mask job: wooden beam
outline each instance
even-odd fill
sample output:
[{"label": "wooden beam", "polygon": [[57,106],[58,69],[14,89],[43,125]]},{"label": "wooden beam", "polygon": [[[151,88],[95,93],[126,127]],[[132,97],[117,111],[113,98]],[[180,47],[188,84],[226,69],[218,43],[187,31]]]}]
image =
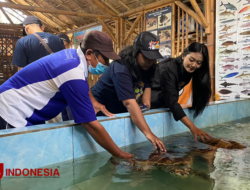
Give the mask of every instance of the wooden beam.
[{"label": "wooden beam", "polygon": [[208,24],[208,26],[205,30],[206,35],[207,34],[210,34],[211,32],[211,11],[210,13],[211,5],[211,0],[205,0],[205,16],[207,20]]},{"label": "wooden beam", "polygon": [[176,16],[176,7],[175,3],[172,3],[172,16],[171,23],[172,21],[171,29],[172,27],[171,34],[171,57],[175,57],[175,38],[176,26],[175,28],[176,22],[176,18],[175,20]]},{"label": "wooden beam", "polygon": [[[107,2],[102,0],[103,3],[107,6],[114,12],[117,14],[121,13],[120,12]],[[115,15],[114,14],[114,16],[115,16]]]},{"label": "wooden beam", "polygon": [[206,28],[208,27],[208,24],[206,19],[200,9],[196,1],[197,0],[190,0],[190,2],[192,5],[194,9],[200,18],[203,26]]},{"label": "wooden beam", "polygon": [[[101,8],[106,12],[112,16],[117,16],[117,14],[111,10],[110,9],[110,8],[103,4],[101,1],[97,0],[92,0],[92,2],[99,6]],[[101,18],[103,17],[97,16],[95,16]]]},{"label": "wooden beam", "polygon": [[[13,29],[13,28],[10,24],[6,24],[0,23],[0,29]],[[14,24],[15,25],[15,29],[17,29],[18,30],[19,29],[20,30],[24,27],[22,25]]]},{"label": "wooden beam", "polygon": [[202,24],[201,20],[197,14],[192,10],[184,4],[182,2],[178,1],[176,1],[175,4],[186,12],[192,17],[200,24]]},{"label": "wooden beam", "polygon": [[215,0],[210,0],[210,10],[209,10],[211,15],[210,18],[211,28],[211,32],[208,36],[207,34],[207,45],[209,56],[210,75],[211,81],[212,95],[210,100],[213,101],[214,101],[215,97]]},{"label": "wooden beam", "polygon": [[119,1],[119,3],[128,10],[131,10],[127,5],[120,0]]},{"label": "wooden beam", "polygon": [[125,22],[124,18],[120,18],[120,45],[119,46],[120,50],[122,50],[124,45],[123,40],[123,39],[125,35],[126,28],[125,27]]},{"label": "wooden beam", "polygon": [[117,44],[117,41],[112,32],[106,24],[99,18],[97,18],[97,19],[106,31],[112,39],[115,44]]},{"label": "wooden beam", "polygon": [[[65,11],[56,9],[52,9],[37,7],[23,5],[8,3],[0,2],[0,7],[5,7],[12,8],[20,10],[24,10],[31,11],[40,12],[56,14],[66,15],[77,16],[88,17],[92,17],[96,18],[97,17],[107,19],[118,19],[118,17],[112,16],[100,15],[96,14],[82,13],[81,12]],[[94,0],[92,1],[97,1],[95,0]]]},{"label": "wooden beam", "polygon": [[162,0],[157,2],[156,2],[146,5],[130,10],[124,13],[121,13],[117,16],[122,17],[127,17],[131,15],[136,14],[139,12],[143,11],[147,11],[149,9],[157,8],[157,7],[166,5],[176,1],[180,1],[178,0]]},{"label": "wooden beam", "polygon": [[136,25],[140,19],[143,14],[143,12],[140,12],[140,13],[136,20],[135,20],[128,33],[124,39],[123,42],[125,43],[128,38],[133,32],[133,31],[136,26]]},{"label": "wooden beam", "polygon": [[15,27],[15,25],[14,24],[10,18],[6,13],[5,11],[1,6],[0,8],[1,10],[7,19],[11,24],[14,29]]},{"label": "wooden beam", "polygon": [[177,12],[178,16],[178,20],[177,18],[178,23],[177,30],[177,53],[176,57],[180,56],[179,55],[180,45],[180,7],[178,7],[178,14]]}]

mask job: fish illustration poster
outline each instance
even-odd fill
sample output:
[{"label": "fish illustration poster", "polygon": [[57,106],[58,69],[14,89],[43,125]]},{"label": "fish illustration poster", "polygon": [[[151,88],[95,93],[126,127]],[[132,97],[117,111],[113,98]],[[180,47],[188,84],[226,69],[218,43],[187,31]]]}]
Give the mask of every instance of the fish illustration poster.
[{"label": "fish illustration poster", "polygon": [[216,3],[216,93],[218,93],[221,99],[234,99],[236,95],[247,95],[250,90],[250,0],[217,0]]},{"label": "fish illustration poster", "polygon": [[159,50],[161,54],[164,58],[170,57],[171,55],[171,39],[172,11],[172,7],[170,6],[167,7],[153,12],[149,12],[145,14],[145,21],[146,31],[149,31],[158,36],[159,36],[160,42]]}]

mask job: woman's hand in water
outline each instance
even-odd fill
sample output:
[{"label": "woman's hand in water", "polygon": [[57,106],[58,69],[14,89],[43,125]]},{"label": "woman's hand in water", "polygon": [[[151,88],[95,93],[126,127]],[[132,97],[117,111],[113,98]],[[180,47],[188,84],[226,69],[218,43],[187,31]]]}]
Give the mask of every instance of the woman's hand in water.
[{"label": "woman's hand in water", "polygon": [[162,152],[166,152],[166,150],[165,146],[161,140],[152,133],[147,135],[146,134],[146,138],[151,142],[152,142],[156,149],[160,149]]},{"label": "woman's hand in water", "polygon": [[190,127],[190,130],[194,136],[195,140],[196,143],[197,141],[197,137],[199,136],[203,142],[208,139],[212,138],[209,134],[200,129],[196,127],[192,127],[191,129]]}]

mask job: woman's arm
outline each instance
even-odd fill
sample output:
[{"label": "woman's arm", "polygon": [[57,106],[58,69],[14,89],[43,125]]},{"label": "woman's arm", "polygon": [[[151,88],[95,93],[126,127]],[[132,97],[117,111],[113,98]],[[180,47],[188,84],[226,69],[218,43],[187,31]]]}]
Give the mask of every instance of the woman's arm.
[{"label": "woman's arm", "polygon": [[142,104],[144,104],[147,108],[149,110],[151,106],[151,88],[145,88],[142,98]]},{"label": "woman's arm", "polygon": [[188,127],[194,136],[195,140],[196,143],[197,141],[197,137],[199,136],[202,140],[203,142],[205,139],[209,139],[212,138],[209,134],[200,129],[196,127],[192,121],[186,116],[182,118],[181,121],[184,125]]},{"label": "woman's arm", "polygon": [[130,114],[131,118],[134,123],[146,137],[148,140],[152,142],[155,147],[155,148],[159,148],[162,151],[166,151],[165,145],[164,145],[160,139],[153,134],[145,120],[140,108],[135,99],[129,99],[123,101],[124,106],[125,106]]}]

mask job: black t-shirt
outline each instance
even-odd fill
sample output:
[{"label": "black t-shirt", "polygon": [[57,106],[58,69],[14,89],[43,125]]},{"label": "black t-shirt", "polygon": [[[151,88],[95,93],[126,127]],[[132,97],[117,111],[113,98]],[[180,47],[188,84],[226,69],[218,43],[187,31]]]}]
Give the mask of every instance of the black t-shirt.
[{"label": "black t-shirt", "polygon": [[[100,78],[96,84],[91,88],[92,93],[98,102],[104,105],[105,105],[106,109],[112,113],[120,113],[127,112],[127,110],[125,106],[124,106],[122,102],[123,100],[132,99],[138,99],[143,93],[144,89],[150,87],[147,83],[142,82],[138,85],[134,85],[131,73],[130,73],[128,68],[124,65],[116,61],[115,61],[111,63],[111,64]],[[103,115],[100,111],[98,115]]]},{"label": "black t-shirt", "polygon": [[[17,41],[16,45],[12,62],[13,65],[16,65],[20,67],[24,67],[33,62],[41,58],[50,54],[35,35],[29,35],[27,36],[22,38]],[[37,32],[37,33],[44,41],[50,48],[54,53],[62,50],[65,49],[63,42],[59,37],[49,33],[41,32]]]},{"label": "black t-shirt", "polygon": [[178,102],[179,96],[179,91],[187,85],[190,81],[193,75],[189,73],[184,69],[182,59],[180,55],[179,57],[175,58],[170,58],[163,61],[158,64],[153,82],[151,89],[152,89],[151,102],[151,108],[153,109],[158,108],[162,108],[166,107],[171,109],[170,110],[173,114],[175,120],[177,121],[181,119],[186,115]]}]

